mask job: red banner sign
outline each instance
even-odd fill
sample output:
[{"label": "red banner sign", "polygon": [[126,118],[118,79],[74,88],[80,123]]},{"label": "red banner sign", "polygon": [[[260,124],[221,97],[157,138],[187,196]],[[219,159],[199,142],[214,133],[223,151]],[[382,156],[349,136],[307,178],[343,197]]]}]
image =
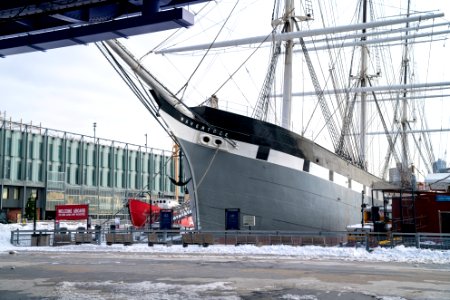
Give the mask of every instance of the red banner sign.
[{"label": "red banner sign", "polygon": [[85,205],[57,205],[55,206],[56,210],[56,220],[79,220],[88,219],[88,206],[87,204]]}]

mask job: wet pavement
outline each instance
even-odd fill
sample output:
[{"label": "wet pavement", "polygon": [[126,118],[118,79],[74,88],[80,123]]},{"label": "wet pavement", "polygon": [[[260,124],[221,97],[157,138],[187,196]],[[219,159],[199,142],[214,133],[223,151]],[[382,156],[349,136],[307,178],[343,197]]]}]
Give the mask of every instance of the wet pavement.
[{"label": "wet pavement", "polygon": [[163,253],[107,252],[59,252],[19,251],[14,254],[0,253],[0,299],[190,299],[308,299],[312,300],[345,299],[363,300],[368,299],[450,299],[450,266],[439,264],[418,264],[383,262],[360,262],[337,260],[303,260],[297,256],[293,257],[246,255],[234,255]]}]

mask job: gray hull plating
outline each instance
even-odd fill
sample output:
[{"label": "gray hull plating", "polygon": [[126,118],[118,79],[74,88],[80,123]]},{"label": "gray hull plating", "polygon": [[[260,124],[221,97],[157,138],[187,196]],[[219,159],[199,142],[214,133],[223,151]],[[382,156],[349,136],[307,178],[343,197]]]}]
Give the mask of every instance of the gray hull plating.
[{"label": "gray hull plating", "polygon": [[361,222],[361,193],[305,172],[273,164],[263,160],[248,158],[196,144],[180,139],[193,179],[190,183],[189,190],[193,196],[193,215],[197,217],[198,227],[203,230],[225,230],[225,208],[239,208],[242,215],[256,216],[256,226],[252,229],[259,230],[333,231],[340,231],[345,230],[347,225]]}]

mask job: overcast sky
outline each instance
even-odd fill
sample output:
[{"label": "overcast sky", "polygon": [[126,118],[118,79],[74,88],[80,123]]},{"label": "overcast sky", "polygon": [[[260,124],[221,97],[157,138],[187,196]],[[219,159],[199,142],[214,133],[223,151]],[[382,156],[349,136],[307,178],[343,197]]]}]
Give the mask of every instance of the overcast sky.
[{"label": "overcast sky", "polygon": [[[97,123],[96,135],[101,138],[110,139],[141,145],[145,145],[145,135],[148,134],[148,145],[157,148],[170,149],[171,143],[162,130],[115,72],[93,44],[86,46],[78,46],[56,49],[46,52],[39,52],[10,56],[0,59],[0,87],[1,95],[0,108],[2,115],[9,119],[26,123],[40,124],[44,127],[93,136],[93,122]],[[431,0],[426,2],[431,4],[431,10],[441,7],[448,21],[450,15],[449,0]],[[124,43],[140,43],[141,50],[145,48],[145,39],[156,39],[149,35],[138,37],[133,37]],[[247,0],[251,4],[259,1],[253,0]],[[242,32],[249,29],[242,27]],[[450,82],[450,77],[445,80]],[[445,57],[446,62],[450,58]]]},{"label": "overcast sky", "polygon": [[122,141],[141,145],[145,145],[145,134],[148,134],[148,144],[158,148],[163,147],[167,148],[167,143],[161,143],[159,139],[161,130],[153,121],[151,116],[140,103],[115,72],[93,44],[86,46],[77,46],[52,50],[44,53],[40,52],[11,56],[0,60],[0,87],[2,100],[0,106],[1,111],[9,119],[26,123],[40,124],[44,127],[93,136],[93,122],[97,123],[96,133],[97,137]]}]

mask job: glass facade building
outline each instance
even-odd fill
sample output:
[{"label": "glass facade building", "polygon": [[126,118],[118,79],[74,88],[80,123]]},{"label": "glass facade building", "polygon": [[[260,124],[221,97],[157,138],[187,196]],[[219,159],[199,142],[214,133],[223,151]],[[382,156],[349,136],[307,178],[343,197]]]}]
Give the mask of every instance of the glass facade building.
[{"label": "glass facade building", "polygon": [[76,134],[3,120],[0,129],[0,173],[1,187],[0,210],[2,217],[14,221],[19,216],[24,214],[27,201],[37,199],[36,203],[40,219],[50,219],[54,217],[55,205],[62,204],[89,204],[89,213],[103,218],[113,215],[123,209],[128,197],[145,192],[146,195],[172,197],[176,194],[176,188],[168,177],[174,177],[176,164],[171,151],[159,150],[131,144]]}]

